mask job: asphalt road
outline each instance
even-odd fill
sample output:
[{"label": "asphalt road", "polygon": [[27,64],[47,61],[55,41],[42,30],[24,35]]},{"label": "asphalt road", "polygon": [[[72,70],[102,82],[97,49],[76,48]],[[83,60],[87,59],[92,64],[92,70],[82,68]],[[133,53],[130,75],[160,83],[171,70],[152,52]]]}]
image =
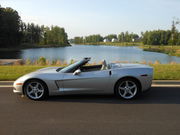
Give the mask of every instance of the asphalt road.
[{"label": "asphalt road", "polygon": [[53,134],[62,135],[121,135],[125,134],[132,135],[138,134],[139,135],[144,135],[148,134],[153,135],[176,135],[180,134],[180,88],[168,88],[159,87],[155,88],[152,88],[151,91],[145,94],[141,97],[137,99],[130,101],[126,101],[117,99],[112,95],[71,95],[51,97],[45,101],[32,101],[24,97],[19,96],[12,93],[12,88],[0,88],[0,135],[37,135],[41,134],[44,135],[55,135]]}]

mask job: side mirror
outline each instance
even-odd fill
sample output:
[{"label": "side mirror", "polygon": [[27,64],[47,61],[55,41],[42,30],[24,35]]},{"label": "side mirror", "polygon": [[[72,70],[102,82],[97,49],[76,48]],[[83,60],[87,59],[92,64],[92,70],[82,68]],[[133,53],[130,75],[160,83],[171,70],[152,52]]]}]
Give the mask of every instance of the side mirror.
[{"label": "side mirror", "polygon": [[80,71],[82,70],[78,69],[72,74],[74,75],[78,75],[82,72]]}]

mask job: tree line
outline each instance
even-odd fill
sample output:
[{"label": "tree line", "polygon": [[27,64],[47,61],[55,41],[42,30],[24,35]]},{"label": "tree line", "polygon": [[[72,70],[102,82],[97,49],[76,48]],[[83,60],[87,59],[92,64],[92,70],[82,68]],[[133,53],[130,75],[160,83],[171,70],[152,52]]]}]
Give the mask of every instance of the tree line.
[{"label": "tree line", "polygon": [[42,25],[40,26],[33,23],[27,23],[27,24],[22,22],[21,24],[20,22],[20,32],[22,35],[22,43],[24,44],[28,43],[29,44],[49,45],[67,45],[68,43],[68,38],[67,34],[64,29],[57,26],[52,26],[50,27]]},{"label": "tree line", "polygon": [[153,45],[180,45],[180,33],[177,29],[175,25],[180,23],[177,20],[176,23],[173,19],[172,24],[172,26],[171,30],[161,30],[147,31],[144,33],[142,33],[142,41],[144,44]]},{"label": "tree line", "polygon": [[139,41],[140,38],[138,34],[130,33],[129,35],[129,32],[122,32],[118,35],[114,34],[112,34],[105,36],[104,37],[99,34],[95,35],[91,35],[83,37],[75,37],[69,41],[72,41],[70,42],[77,44],[88,43],[92,43],[107,42],[135,42]]},{"label": "tree line", "polygon": [[7,48],[11,47],[22,46],[26,44],[33,45],[45,45],[60,46],[69,45],[68,40],[68,36],[66,32],[65,33],[65,29],[58,26],[52,26],[50,27],[42,25],[36,25],[33,23],[26,23],[22,22],[21,18],[16,10],[15,10],[11,8],[4,8],[0,6],[0,48]]},{"label": "tree line", "polygon": [[[55,46],[68,45],[68,36],[66,32],[65,33],[65,29],[58,26],[52,26],[50,27],[42,25],[37,25],[33,23],[26,23],[22,22],[21,18],[16,10],[15,10],[11,8],[4,8],[0,6],[0,48],[6,48],[11,47],[22,46],[27,44],[30,45],[50,45]],[[180,45],[180,33],[177,29],[176,26],[180,22],[172,20],[172,26],[170,30],[157,30],[142,32],[140,36],[136,33],[122,32],[119,34],[112,34],[105,36],[104,37],[99,34],[86,36],[84,37],[75,37],[69,41],[73,43],[78,44],[89,43],[110,42],[141,42],[146,45],[146,44],[151,45]]]},{"label": "tree line", "polygon": [[104,42],[141,42],[146,45],[180,45],[180,32],[177,30],[176,25],[180,23],[179,21],[174,21],[173,19],[172,24],[172,26],[170,30],[155,30],[151,31],[141,32],[141,36],[138,35],[138,34],[126,32],[121,32],[120,34],[116,35],[117,34],[112,34],[105,36],[104,37],[98,34],[99,35],[93,35],[82,37],[76,37],[73,39],[71,39],[71,42],[77,44],[95,43]]}]

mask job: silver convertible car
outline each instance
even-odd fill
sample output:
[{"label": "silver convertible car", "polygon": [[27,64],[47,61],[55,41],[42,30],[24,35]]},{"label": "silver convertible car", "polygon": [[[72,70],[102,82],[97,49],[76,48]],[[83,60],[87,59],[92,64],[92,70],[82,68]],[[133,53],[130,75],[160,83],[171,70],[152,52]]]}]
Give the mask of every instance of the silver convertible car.
[{"label": "silver convertible car", "polygon": [[28,74],[21,77],[15,81],[13,85],[13,89],[14,93],[17,93],[25,95],[29,98],[33,100],[41,100],[49,96],[54,95],[82,93],[115,93],[119,97],[123,99],[132,99],[136,97],[141,93],[149,89],[150,89],[152,82],[153,68],[146,65],[138,64],[129,64],[113,63],[107,64],[105,60],[103,61],[101,65],[95,65],[91,66],[86,64],[90,61],[90,58],[85,58],[75,63],[63,68],[58,67],[54,67],[44,68]]}]

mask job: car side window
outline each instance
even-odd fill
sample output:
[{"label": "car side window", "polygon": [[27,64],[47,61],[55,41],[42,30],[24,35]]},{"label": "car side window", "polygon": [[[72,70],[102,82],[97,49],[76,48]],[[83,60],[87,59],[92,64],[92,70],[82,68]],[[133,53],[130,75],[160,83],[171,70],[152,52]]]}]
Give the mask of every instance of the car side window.
[{"label": "car side window", "polygon": [[79,69],[83,72],[87,72],[96,71],[100,71],[102,66],[103,65],[94,65],[92,66],[83,66]]}]

